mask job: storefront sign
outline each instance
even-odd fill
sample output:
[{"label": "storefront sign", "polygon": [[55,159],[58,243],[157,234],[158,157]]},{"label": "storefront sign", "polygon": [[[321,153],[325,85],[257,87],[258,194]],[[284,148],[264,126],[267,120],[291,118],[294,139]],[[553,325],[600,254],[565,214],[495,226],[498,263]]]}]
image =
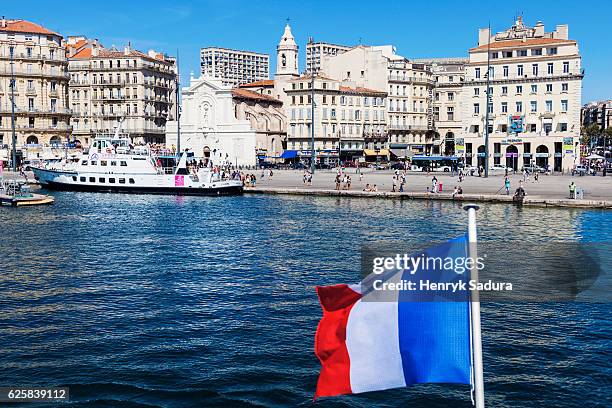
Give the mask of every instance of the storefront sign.
[{"label": "storefront sign", "polygon": [[563,151],[566,153],[574,153],[573,138],[569,137],[564,137],[563,140]]},{"label": "storefront sign", "polygon": [[503,144],[501,145],[522,145],[523,143],[522,139],[518,138],[505,138],[507,139],[502,139],[501,143]]},{"label": "storefront sign", "polygon": [[535,156],[536,158],[540,158],[549,157],[549,153],[535,153]]}]

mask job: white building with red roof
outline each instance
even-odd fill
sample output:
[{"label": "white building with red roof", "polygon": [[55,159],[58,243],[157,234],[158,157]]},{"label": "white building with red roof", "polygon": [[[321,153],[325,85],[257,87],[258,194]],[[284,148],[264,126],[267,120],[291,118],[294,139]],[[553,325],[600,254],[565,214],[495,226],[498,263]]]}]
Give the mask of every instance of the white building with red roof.
[{"label": "white building with red roof", "polygon": [[[7,19],[3,17],[0,21],[0,146],[12,146],[12,112],[11,101],[14,94],[16,146],[19,157],[40,155],[44,147],[59,146],[66,142],[71,135],[70,120],[71,113],[68,107],[68,79],[66,53],[62,36],[38,24],[24,20]],[[1,160],[8,159],[5,152]]]}]

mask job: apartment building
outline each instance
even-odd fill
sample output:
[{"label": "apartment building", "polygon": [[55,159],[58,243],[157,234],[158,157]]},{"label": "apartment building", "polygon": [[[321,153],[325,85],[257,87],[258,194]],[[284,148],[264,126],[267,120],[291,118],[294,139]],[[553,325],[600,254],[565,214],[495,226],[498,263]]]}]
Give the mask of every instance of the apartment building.
[{"label": "apartment building", "polygon": [[582,108],[581,115],[581,124],[585,127],[594,124],[598,125],[601,130],[612,128],[612,100],[605,101],[596,101],[585,104]]},{"label": "apartment building", "polygon": [[455,138],[461,134],[462,121],[460,103],[462,90],[465,78],[465,67],[468,62],[468,58],[433,58],[412,60],[413,63],[424,63],[432,73],[433,85],[433,96],[430,108],[432,113],[428,126],[435,131],[433,142],[432,154],[455,155]]},{"label": "apartment building", "polygon": [[395,149],[406,151],[406,155],[427,153],[431,151],[434,133],[429,126],[431,111],[428,111],[433,87],[432,75],[426,64],[413,62],[395,53],[395,48],[391,46],[358,46],[341,54],[334,56],[324,56],[321,61],[321,73],[340,80],[354,83],[356,87],[383,90],[388,94],[386,107],[388,136],[385,148],[390,146]]},{"label": "apartment building", "polygon": [[[583,73],[577,42],[568,38],[568,25],[558,25],[554,31],[546,32],[543,24],[539,22],[533,27],[527,27],[520,17],[514,25],[505,31],[493,35],[489,29],[480,29],[477,46],[469,50],[469,62],[466,67],[466,77],[461,98],[462,114],[462,132],[463,145],[456,141],[456,149],[469,165],[484,165],[485,160],[484,131],[487,125],[489,134],[489,165],[500,164],[520,170],[524,165],[535,164],[556,171],[569,171],[578,160],[579,152],[581,93]],[[489,123],[485,124],[487,109],[489,113]],[[487,75],[490,80],[490,85],[487,90]],[[491,66],[487,74],[487,67],[489,61]]]},{"label": "apartment building", "polygon": [[321,67],[321,59],[326,56],[333,56],[341,54],[353,48],[352,46],[348,46],[329,43],[321,42],[314,42],[312,43],[308,43],[306,47],[306,69],[305,73],[308,74],[312,73],[314,68],[314,74],[318,73]]},{"label": "apartment building", "polygon": [[269,55],[250,51],[238,50],[215,47],[201,48],[200,57],[201,73],[204,77],[222,80],[223,85],[236,86],[269,78]]},{"label": "apartment building", "polygon": [[11,20],[3,17],[0,21],[0,146],[12,144],[12,112],[11,99],[14,94],[15,126],[17,139],[16,146],[20,153],[22,148],[36,148],[44,146],[58,145],[67,141],[70,135],[70,121],[71,113],[67,106],[68,79],[66,53],[61,35],[53,32],[42,26],[25,20]]},{"label": "apartment building", "polygon": [[[388,156],[387,146],[386,101],[387,93],[384,91],[368,89],[319,75],[315,77],[314,84],[315,118],[314,122],[315,148],[319,162],[335,165],[339,160],[354,160],[360,157],[370,156],[374,159],[378,156]],[[312,76],[303,76],[290,81],[285,91],[288,99],[285,109],[289,126],[287,148],[302,156],[307,161],[311,155],[312,95]]]},{"label": "apartment building", "polygon": [[166,121],[172,120],[175,115],[176,80],[177,70],[175,59],[153,50],[146,53],[133,49],[128,45],[121,50],[113,48],[107,49],[96,40],[75,36],[69,38],[67,46],[68,52],[68,69],[70,76],[70,102],[73,113],[72,120],[74,138],[87,146],[97,134],[113,133],[121,123],[121,132],[129,134],[133,141],[139,143],[164,143]]}]

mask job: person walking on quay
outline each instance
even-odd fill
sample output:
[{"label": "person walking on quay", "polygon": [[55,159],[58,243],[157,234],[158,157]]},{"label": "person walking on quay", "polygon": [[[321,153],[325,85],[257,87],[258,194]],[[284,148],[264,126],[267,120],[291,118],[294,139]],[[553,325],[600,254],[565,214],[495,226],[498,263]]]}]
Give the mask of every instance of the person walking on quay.
[{"label": "person walking on quay", "polygon": [[510,181],[508,176],[506,176],[504,182],[505,189],[506,191],[506,195],[509,195],[510,189]]},{"label": "person walking on quay", "polygon": [[256,178],[255,174],[251,174],[251,183],[252,187],[256,187]]},{"label": "person walking on quay", "polygon": [[303,184],[306,185],[307,181],[307,171],[304,171],[303,178]]},{"label": "person walking on quay", "polygon": [[397,180],[395,176],[393,176],[392,181],[392,190],[391,190],[392,192],[396,192]]},{"label": "person walking on quay", "polygon": [[571,199],[575,199],[576,197],[576,186],[574,181],[572,181],[569,186],[569,198]]},{"label": "person walking on quay", "polygon": [[342,190],[346,190],[347,189],[347,185],[348,181],[347,176],[345,173],[342,178]]},{"label": "person walking on quay", "polygon": [[523,170],[523,182],[527,182],[529,178],[529,172],[525,167]]},{"label": "person walking on quay", "polygon": [[359,181],[361,182],[363,179],[363,174],[360,170],[359,172]]},{"label": "person walking on quay", "polygon": [[404,192],[404,186],[406,182],[406,178],[405,174],[402,174],[400,177],[400,186],[399,190],[400,192]]},{"label": "person walking on quay", "polygon": [[348,174],[346,177],[347,177],[346,184],[347,188],[345,189],[350,190],[351,186],[351,178]]},{"label": "person walking on quay", "polygon": [[307,180],[308,186],[312,186],[312,172],[311,174],[309,170],[307,173]]},{"label": "person walking on quay", "polygon": [[338,173],[335,178],[335,190],[340,190],[341,182],[340,174]]},{"label": "person walking on quay", "polygon": [[436,176],[434,175],[432,178],[431,184],[432,184],[431,188],[431,192],[435,193],[437,192],[438,180]]},{"label": "person walking on quay", "polygon": [[533,181],[534,183],[538,182],[539,176],[539,174],[536,170],[534,173],[534,181]]},{"label": "person walking on quay", "polygon": [[269,180],[271,181],[273,176],[273,172],[271,168],[269,170]]}]

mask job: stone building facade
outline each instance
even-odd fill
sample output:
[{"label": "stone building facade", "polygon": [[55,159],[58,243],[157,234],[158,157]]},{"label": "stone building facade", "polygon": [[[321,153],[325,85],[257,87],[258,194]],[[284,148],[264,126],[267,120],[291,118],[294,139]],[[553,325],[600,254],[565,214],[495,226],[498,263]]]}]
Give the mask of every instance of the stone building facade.
[{"label": "stone building facade", "polygon": [[[556,171],[569,171],[579,160],[580,113],[583,71],[577,42],[568,38],[568,25],[558,25],[554,31],[546,32],[543,24],[539,22],[533,27],[527,27],[520,17],[513,26],[507,30],[493,35],[489,29],[480,29],[477,46],[469,50],[469,57],[461,100],[462,112],[462,129],[460,139],[455,141],[457,151],[468,165],[483,165],[485,161],[484,135],[486,112],[489,109],[489,165],[504,165],[519,170],[526,165],[535,164]],[[490,86],[487,91],[487,64],[490,60]]]},{"label": "stone building facade", "polygon": [[177,70],[175,59],[153,50],[146,53],[133,49],[128,45],[121,50],[104,48],[98,41],[76,36],[69,38],[67,46],[68,52],[68,69],[70,76],[70,93],[69,97],[72,111],[72,125],[74,138],[86,147],[97,134],[113,133],[119,125],[120,120],[124,120],[121,131],[128,134],[134,142],[151,143],[164,143],[166,121],[174,119],[175,113],[176,84]]},{"label": "stone building facade", "polygon": [[23,20],[11,20],[3,18],[0,21],[0,145],[7,147],[12,144],[12,111],[11,100],[14,93],[16,142],[17,150],[28,149],[36,149],[51,145],[58,146],[68,141],[71,134],[70,118],[71,112],[68,106],[68,78],[66,53],[62,36],[34,23]]}]

